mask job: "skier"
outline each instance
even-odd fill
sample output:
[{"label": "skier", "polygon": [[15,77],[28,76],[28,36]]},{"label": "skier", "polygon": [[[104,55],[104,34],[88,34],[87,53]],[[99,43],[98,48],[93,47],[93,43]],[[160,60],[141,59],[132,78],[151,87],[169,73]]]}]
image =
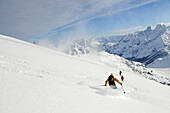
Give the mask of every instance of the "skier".
[{"label": "skier", "polygon": [[105,86],[107,86],[107,82],[109,82],[109,86],[114,89],[117,89],[115,82],[115,81],[121,85],[123,84],[116,78],[115,78],[113,74],[111,72],[111,74],[105,82]]},{"label": "skier", "polygon": [[123,75],[121,75],[122,73],[122,71],[120,71],[119,74],[121,77],[121,81],[125,80],[124,79]]}]

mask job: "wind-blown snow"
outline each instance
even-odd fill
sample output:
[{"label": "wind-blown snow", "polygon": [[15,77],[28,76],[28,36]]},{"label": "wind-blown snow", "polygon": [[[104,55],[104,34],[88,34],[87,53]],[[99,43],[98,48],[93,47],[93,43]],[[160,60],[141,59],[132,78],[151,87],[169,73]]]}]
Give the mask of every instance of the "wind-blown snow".
[{"label": "wind-blown snow", "polygon": [[[82,58],[75,57],[71,56],[45,48],[41,47],[31,44],[6,36],[0,35],[0,112],[5,113],[71,113],[108,113],[112,112],[127,113],[127,112],[132,113],[169,113],[170,109],[169,107],[170,103],[170,87],[165,85],[159,84],[153,81],[147,79],[129,70],[129,68],[121,62],[120,57],[114,57],[113,64],[109,65],[106,63],[102,63],[97,60],[93,60]],[[126,80],[122,83],[126,93],[124,94],[121,86],[117,84],[118,89],[114,90],[109,87],[99,87],[99,85],[102,85],[107,78],[110,73],[114,73],[115,77],[117,77],[120,81],[120,76],[118,76],[118,71],[124,67],[123,74]],[[102,62],[106,62],[109,60],[105,57],[101,58]],[[96,55],[93,59],[99,59]],[[120,67],[119,63],[123,64]],[[167,74],[165,72],[160,74]]]}]

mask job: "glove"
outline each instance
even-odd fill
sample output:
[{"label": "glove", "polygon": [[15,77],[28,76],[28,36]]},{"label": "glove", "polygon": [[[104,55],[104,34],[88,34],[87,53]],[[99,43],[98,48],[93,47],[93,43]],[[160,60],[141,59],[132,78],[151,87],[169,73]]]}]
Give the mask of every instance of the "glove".
[{"label": "glove", "polygon": [[122,84],[123,83],[119,84],[122,85]]}]

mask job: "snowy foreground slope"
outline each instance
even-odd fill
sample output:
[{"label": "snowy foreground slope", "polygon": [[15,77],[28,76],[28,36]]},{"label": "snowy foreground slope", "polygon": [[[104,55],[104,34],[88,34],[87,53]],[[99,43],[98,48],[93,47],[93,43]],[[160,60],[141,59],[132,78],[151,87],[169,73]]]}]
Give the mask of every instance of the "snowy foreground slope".
[{"label": "snowy foreground slope", "polygon": [[123,86],[126,92],[124,95],[121,87],[117,84],[118,88],[117,90],[114,90],[109,87],[97,87],[103,84],[105,80],[111,72],[115,74],[118,79],[121,79],[118,75],[119,69],[119,64],[115,61],[115,66],[110,66],[102,63],[66,55],[62,53],[58,52],[34,45],[9,37],[4,36],[0,34],[0,113],[110,113],[114,112],[125,113],[169,113],[170,109],[170,86],[163,85],[147,79],[137,74],[130,71],[124,66],[120,66],[121,68],[125,68],[123,72],[125,79]]}]

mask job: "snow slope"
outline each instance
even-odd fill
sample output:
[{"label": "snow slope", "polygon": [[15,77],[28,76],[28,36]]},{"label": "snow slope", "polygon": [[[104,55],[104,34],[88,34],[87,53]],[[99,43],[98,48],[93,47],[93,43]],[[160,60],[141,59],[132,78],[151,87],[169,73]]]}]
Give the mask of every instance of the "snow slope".
[{"label": "snow slope", "polygon": [[[159,84],[153,81],[147,79],[131,71],[128,71],[127,67],[122,65],[120,69],[118,62],[115,62],[115,66],[110,66],[93,60],[89,60],[66,55],[62,53],[58,52],[45,48],[34,45],[6,36],[0,35],[0,112],[3,113],[71,113],[108,113],[112,112],[127,113],[127,112],[132,113],[169,113],[170,109],[169,107],[170,103],[170,87],[168,86]],[[123,86],[126,92],[124,95],[121,87],[117,83],[118,89],[113,91],[110,87],[100,87],[111,72],[115,74],[118,79],[121,79],[117,74],[121,68],[124,68],[123,73],[125,77],[125,81],[123,82]],[[102,60],[107,61],[105,58]]]}]

